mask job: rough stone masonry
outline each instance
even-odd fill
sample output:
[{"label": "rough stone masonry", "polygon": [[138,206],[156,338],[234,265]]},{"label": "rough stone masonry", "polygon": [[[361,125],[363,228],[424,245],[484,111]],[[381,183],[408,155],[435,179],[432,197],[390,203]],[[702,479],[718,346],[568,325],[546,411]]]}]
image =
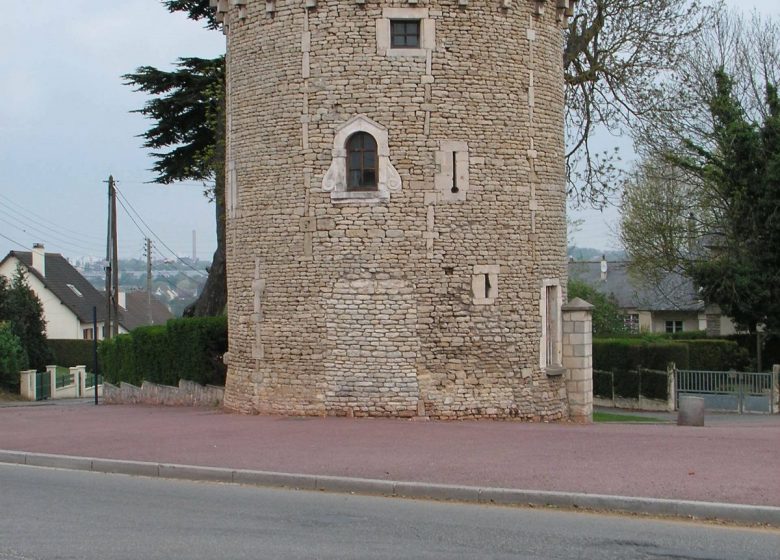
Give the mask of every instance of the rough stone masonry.
[{"label": "rough stone masonry", "polygon": [[225,407],[247,413],[552,420],[568,418],[561,310],[566,284],[566,246],[563,114],[562,26],[573,7],[573,0],[212,0],[227,37],[227,247],[229,346]]}]

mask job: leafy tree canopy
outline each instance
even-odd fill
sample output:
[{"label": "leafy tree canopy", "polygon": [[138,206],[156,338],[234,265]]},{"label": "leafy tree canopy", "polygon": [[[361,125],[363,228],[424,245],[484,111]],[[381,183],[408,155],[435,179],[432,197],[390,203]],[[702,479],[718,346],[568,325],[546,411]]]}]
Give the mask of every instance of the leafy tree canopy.
[{"label": "leafy tree canopy", "polygon": [[594,306],[592,318],[593,334],[600,336],[613,335],[625,333],[626,329],[624,325],[624,316],[613,297],[608,296],[600,292],[590,285],[584,282],[574,279],[570,279],[568,285],[568,296],[570,300],[578,297],[586,301]]}]

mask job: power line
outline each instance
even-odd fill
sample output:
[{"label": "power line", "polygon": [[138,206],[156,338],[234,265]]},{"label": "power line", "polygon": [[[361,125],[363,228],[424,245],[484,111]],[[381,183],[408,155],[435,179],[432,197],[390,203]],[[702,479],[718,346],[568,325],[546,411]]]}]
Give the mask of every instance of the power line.
[{"label": "power line", "polygon": [[28,247],[27,247],[20,243],[8,237],[1,233],[0,232],[0,236],[23,249],[30,250],[32,250]]},{"label": "power line", "polygon": [[[89,248],[83,245],[73,243],[58,239],[51,240],[51,234],[34,227],[27,225],[19,225],[13,221],[0,217],[0,221],[1,221],[22,232],[28,234],[34,233],[37,236],[43,237],[40,241],[61,249],[70,250],[76,249],[80,251],[94,252],[94,248]],[[0,214],[8,215],[8,213],[0,209]]]},{"label": "power line", "polygon": [[[177,260],[194,271],[201,273],[202,272],[182,259],[157,235],[145,221],[141,215],[136,210],[122,192],[115,186],[116,193],[119,195],[120,203],[123,209],[127,212],[127,209],[124,203],[126,203],[144,225],[152,236],[159,241],[161,245],[167,249],[174,257]],[[135,220],[131,217],[131,218],[135,224]],[[140,228],[136,222],[136,226]]]},{"label": "power line", "polygon": [[[13,200],[1,194],[0,195],[0,199],[4,199],[5,203],[0,201],[0,205],[4,206],[9,209],[17,213],[26,214],[26,218],[31,218],[39,220],[45,223],[49,219],[20,205]],[[74,235],[66,235],[66,237],[71,237],[80,240],[86,237],[96,240],[100,240],[102,243],[102,238],[94,235],[86,235],[82,232],[75,231],[58,225],[58,229],[53,231],[59,235],[63,235],[67,232]],[[42,223],[41,226],[51,229],[46,226]]]}]

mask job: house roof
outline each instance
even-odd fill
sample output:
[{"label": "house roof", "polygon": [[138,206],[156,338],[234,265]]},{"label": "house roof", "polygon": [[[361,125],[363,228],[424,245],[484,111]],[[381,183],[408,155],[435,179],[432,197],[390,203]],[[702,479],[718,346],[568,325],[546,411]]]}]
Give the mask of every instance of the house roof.
[{"label": "house roof", "polygon": [[12,251],[2,260],[1,264],[14,257],[23,264],[30,275],[34,276],[39,280],[69,309],[75,314],[82,323],[91,323],[93,319],[93,307],[97,307],[97,321],[104,321],[106,314],[106,300],[103,294],[93,287],[60,253],[45,253],[45,276],[32,266],[32,252]]},{"label": "house roof", "polygon": [[[12,251],[0,262],[1,264],[14,257],[25,266],[29,273],[38,279],[69,309],[74,313],[82,323],[91,323],[93,319],[93,307],[97,307],[97,321],[105,321],[107,304],[104,292],[99,291],[59,253],[45,253],[45,276],[32,266],[32,252]],[[129,331],[141,326],[150,324],[148,320],[148,299],[144,290],[126,293],[126,307],[119,310],[119,321],[123,328]],[[173,316],[166,306],[153,296],[151,308],[152,314],[152,324],[163,324]]]},{"label": "house roof", "polygon": [[151,298],[151,315],[152,323],[149,322],[149,299],[146,291],[133,291],[126,293],[126,309],[124,312],[124,325],[126,329],[131,330],[141,326],[152,324],[155,325],[164,324],[174,316],[166,306],[153,295]]},{"label": "house roof", "polygon": [[587,283],[606,295],[614,297],[620,308],[653,311],[700,311],[706,306],[699,296],[691,280],[677,273],[671,273],[662,278],[657,284],[644,283],[629,275],[628,262],[607,262],[606,280],[601,279],[601,261],[570,261],[568,265],[569,277]]}]

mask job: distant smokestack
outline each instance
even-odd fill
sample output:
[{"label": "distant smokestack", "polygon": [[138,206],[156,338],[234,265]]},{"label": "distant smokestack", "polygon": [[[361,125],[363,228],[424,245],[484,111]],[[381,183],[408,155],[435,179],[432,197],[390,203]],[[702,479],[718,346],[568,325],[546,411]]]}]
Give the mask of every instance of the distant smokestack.
[{"label": "distant smokestack", "polygon": [[40,273],[44,277],[46,276],[45,271],[45,249],[43,244],[39,243],[35,243],[33,246],[32,257],[32,267]]},{"label": "distant smokestack", "polygon": [[601,276],[601,281],[606,281],[607,279],[608,267],[607,261],[605,255],[602,255],[602,258],[600,266],[601,273],[600,278]]}]

